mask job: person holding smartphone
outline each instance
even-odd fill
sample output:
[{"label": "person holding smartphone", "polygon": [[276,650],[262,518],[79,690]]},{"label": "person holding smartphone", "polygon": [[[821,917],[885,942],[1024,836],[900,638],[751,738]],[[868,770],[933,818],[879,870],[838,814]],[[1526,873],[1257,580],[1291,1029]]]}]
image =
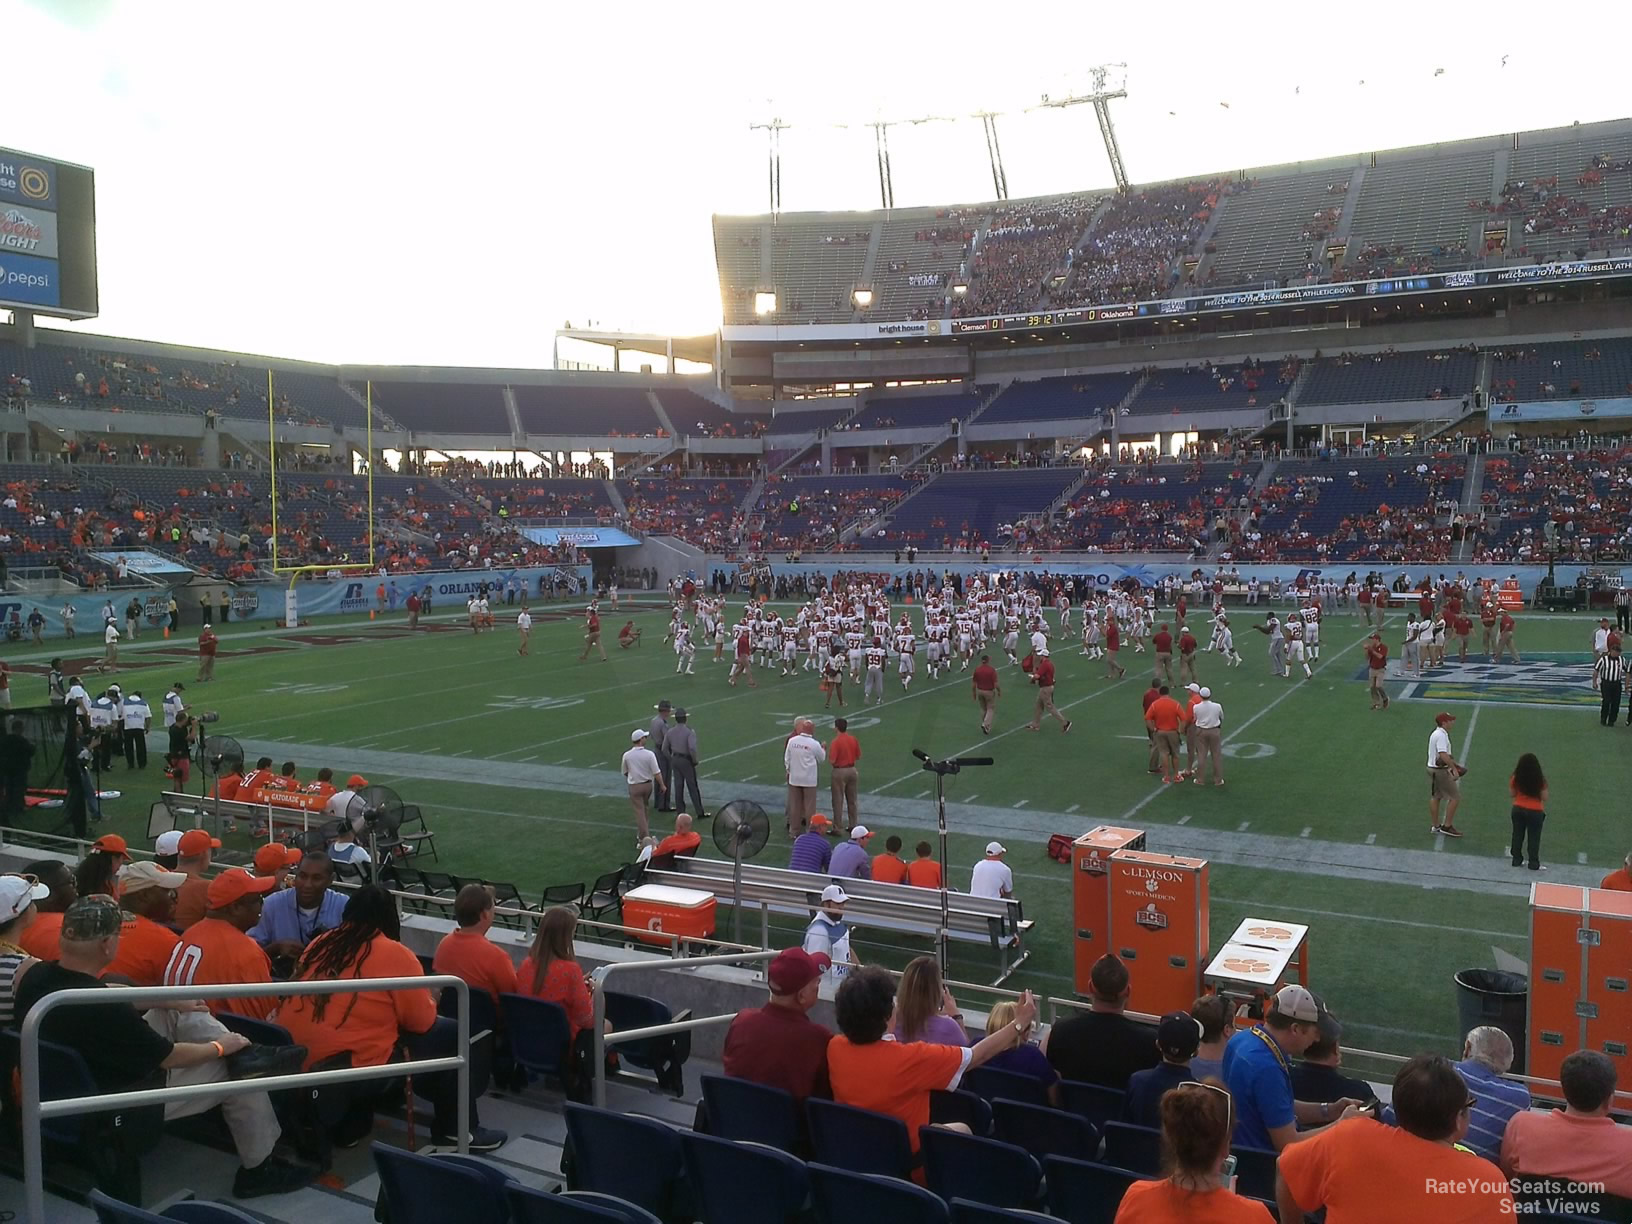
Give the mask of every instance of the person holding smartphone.
[{"label": "person holding smartphone", "polygon": [[1204,1220],[1211,1224],[1274,1224],[1268,1208],[1257,1200],[1237,1196],[1234,1191],[1234,1159],[1229,1153],[1234,1126],[1233,1101],[1228,1091],[1214,1082],[1184,1082],[1164,1093],[1159,1104],[1164,1148],[1170,1155],[1170,1169],[1165,1179],[1136,1181],[1129,1186],[1115,1215],[1115,1224],[1173,1224]]}]

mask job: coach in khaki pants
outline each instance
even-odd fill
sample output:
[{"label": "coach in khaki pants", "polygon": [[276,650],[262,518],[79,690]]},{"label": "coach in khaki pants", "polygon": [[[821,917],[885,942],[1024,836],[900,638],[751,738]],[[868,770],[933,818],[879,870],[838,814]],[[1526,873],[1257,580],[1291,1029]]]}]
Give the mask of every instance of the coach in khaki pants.
[{"label": "coach in khaki pants", "polygon": [[1220,704],[1212,700],[1210,688],[1202,687],[1199,692],[1200,700],[1190,708],[1199,755],[1193,757],[1192,780],[1195,784],[1202,784],[1202,773],[1210,763],[1215,785],[1222,786],[1224,782],[1221,760],[1221,735],[1222,709]]},{"label": "coach in khaki pants", "polygon": [[810,816],[815,813],[819,766],[826,760],[826,751],[813,735],[814,721],[807,717],[800,717],[795,720],[793,733],[786,743],[784,757],[787,786],[786,821],[789,837],[805,832]]},{"label": "coach in khaki pants", "polygon": [[848,837],[850,830],[858,825],[858,775],[857,764],[861,756],[859,741],[847,731],[847,719],[837,718],[834,724],[837,733],[826,749],[830,769],[831,809],[834,826],[844,836]]},{"label": "coach in khaki pants", "polygon": [[637,729],[631,733],[631,746],[622,757],[622,770],[628,786],[628,796],[634,813],[638,843],[645,841],[649,835],[647,808],[655,788],[667,789],[657,757],[645,744],[650,735],[645,729]]}]

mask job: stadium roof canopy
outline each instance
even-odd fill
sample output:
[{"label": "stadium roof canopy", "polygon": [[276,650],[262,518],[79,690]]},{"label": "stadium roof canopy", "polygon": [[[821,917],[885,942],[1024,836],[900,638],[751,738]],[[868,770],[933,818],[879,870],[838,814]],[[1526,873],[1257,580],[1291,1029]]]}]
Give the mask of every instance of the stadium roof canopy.
[{"label": "stadium roof canopy", "polygon": [[692,337],[677,337],[651,333],[635,333],[586,328],[565,327],[556,330],[557,351],[562,338],[602,345],[612,349],[615,357],[625,352],[634,352],[663,358],[667,363],[665,372],[673,373],[675,358],[707,365],[717,364],[717,336],[713,333]]}]

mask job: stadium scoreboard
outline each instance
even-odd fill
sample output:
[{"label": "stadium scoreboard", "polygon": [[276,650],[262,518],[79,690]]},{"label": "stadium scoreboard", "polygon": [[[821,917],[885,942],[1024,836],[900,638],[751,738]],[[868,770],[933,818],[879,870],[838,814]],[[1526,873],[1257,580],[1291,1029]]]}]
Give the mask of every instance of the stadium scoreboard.
[{"label": "stadium scoreboard", "polygon": [[0,308],[13,308],[69,318],[90,318],[98,313],[94,172],[90,169],[0,147]]}]

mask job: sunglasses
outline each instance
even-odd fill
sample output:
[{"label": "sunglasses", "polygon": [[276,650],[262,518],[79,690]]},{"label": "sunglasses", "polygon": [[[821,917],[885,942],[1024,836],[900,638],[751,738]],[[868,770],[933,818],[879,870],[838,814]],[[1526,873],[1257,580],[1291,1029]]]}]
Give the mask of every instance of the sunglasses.
[{"label": "sunglasses", "polygon": [[1463,1107],[1463,1111],[1471,1111],[1477,1104],[1477,1098],[1470,1096],[1465,1103]]},{"label": "sunglasses", "polygon": [[1200,1089],[1219,1094],[1228,1102],[1232,1101],[1231,1095],[1227,1089],[1214,1084],[1200,1081],[1185,1081],[1176,1086],[1180,1090]]}]

